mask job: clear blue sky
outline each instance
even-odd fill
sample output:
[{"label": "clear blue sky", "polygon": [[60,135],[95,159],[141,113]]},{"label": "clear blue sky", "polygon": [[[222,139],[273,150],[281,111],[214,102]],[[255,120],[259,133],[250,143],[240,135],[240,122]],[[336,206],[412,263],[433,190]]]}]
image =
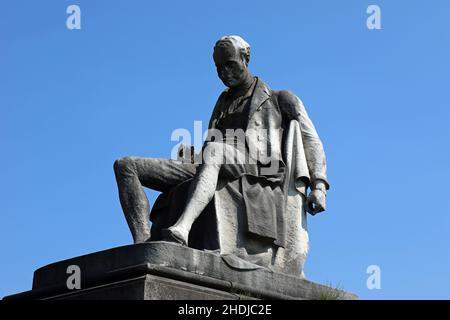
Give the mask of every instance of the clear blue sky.
[{"label": "clear blue sky", "polygon": [[[193,120],[208,121],[214,104],[224,85],[217,79],[212,59],[212,46],[221,35],[231,34],[242,35],[252,46],[251,70],[275,89],[290,89],[301,97],[325,144],[331,187],[328,198],[328,212],[309,219],[311,249],[305,272],[310,280],[343,287],[365,299],[420,298],[450,298],[450,150],[450,2],[446,0],[422,1],[375,1],[356,0],[334,1],[113,1],[0,0],[0,296],[30,289],[33,272],[38,267],[63,259],[126,244],[132,241],[119,204],[112,166],[115,159],[127,155],[169,157],[173,145],[170,136],[175,128],[193,129]],[[71,3],[81,6],[82,30],[66,29],[66,9]],[[382,30],[367,30],[366,9],[371,3],[381,6]],[[381,290],[368,290],[366,268],[374,264],[381,268]],[[152,203],[157,193],[149,192]]]}]

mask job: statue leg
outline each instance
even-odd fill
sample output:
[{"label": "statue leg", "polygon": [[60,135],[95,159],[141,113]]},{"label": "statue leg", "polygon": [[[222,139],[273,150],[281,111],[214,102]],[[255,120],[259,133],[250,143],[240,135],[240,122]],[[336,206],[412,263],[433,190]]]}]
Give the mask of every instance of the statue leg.
[{"label": "statue leg", "polygon": [[144,242],[150,238],[150,224],[149,220],[150,208],[149,202],[143,188],[144,187],[150,188],[157,191],[163,192],[168,190],[172,187],[194,176],[196,169],[194,165],[179,162],[173,160],[153,158],[131,157],[125,157],[115,161],[114,166],[114,170],[118,187],[120,202],[135,243]]},{"label": "statue leg", "polygon": [[203,211],[212,199],[215,193],[220,167],[215,165],[203,164],[200,169],[199,172],[191,183],[188,198],[188,202],[181,216],[174,226],[170,227],[169,230],[176,239],[180,242],[187,245],[189,233],[193,223]]},{"label": "statue leg", "polygon": [[229,145],[219,142],[209,142],[203,152],[204,162],[199,168],[190,186],[187,205],[179,219],[172,227],[168,228],[166,237],[171,238],[183,244],[187,245],[189,233],[193,223],[203,211],[212,199],[215,193],[222,164],[227,163],[233,163],[235,153],[235,149]]}]

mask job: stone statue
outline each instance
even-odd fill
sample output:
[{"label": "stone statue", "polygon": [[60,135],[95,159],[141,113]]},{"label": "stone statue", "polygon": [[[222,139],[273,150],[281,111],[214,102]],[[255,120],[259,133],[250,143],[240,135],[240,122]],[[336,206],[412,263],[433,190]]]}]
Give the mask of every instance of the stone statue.
[{"label": "stone statue", "polygon": [[[327,180],[325,155],[321,141],[299,98],[291,92],[271,90],[261,79],[252,75],[249,70],[250,45],[239,36],[226,36],[218,40],[214,48],[213,57],[219,78],[227,88],[219,97],[210,120],[208,137],[205,141],[198,162],[183,159],[173,160],[156,158],[126,157],[116,160],[114,166],[121,205],[135,243],[151,241],[168,241],[199,249],[215,250],[223,256],[226,262],[237,268],[249,269],[263,266],[280,272],[303,276],[303,266],[308,249],[308,238],[306,230],[306,211],[313,215],[326,209],[326,193],[329,187]],[[150,214],[150,206],[143,187],[162,192]]]},{"label": "stone statue", "polygon": [[[51,263],[34,271],[32,290],[5,297],[6,300],[50,299],[96,299],[287,299],[357,299],[356,295],[309,281],[305,277],[303,270],[308,251],[307,212],[313,215],[326,209],[326,193],[329,188],[326,175],[325,155],[321,141],[299,98],[291,92],[271,90],[260,78],[252,76],[248,68],[250,57],[250,45],[239,36],[225,36],[215,43],[213,56],[218,75],[227,88],[219,97],[211,116],[207,137],[200,152],[196,154],[192,146],[181,144],[177,159],[170,160],[156,158],[126,157],[116,160],[114,166],[121,204],[135,243]],[[150,188],[161,192],[151,209],[143,187]],[[72,279],[79,283],[76,291],[70,286]],[[76,266],[79,273],[69,274]]]}]

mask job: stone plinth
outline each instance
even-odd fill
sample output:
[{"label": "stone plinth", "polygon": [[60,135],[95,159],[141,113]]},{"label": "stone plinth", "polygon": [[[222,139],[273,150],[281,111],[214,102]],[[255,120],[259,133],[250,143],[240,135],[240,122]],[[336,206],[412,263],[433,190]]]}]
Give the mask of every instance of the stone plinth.
[{"label": "stone plinth", "polygon": [[[5,297],[4,300],[43,299],[128,299],[136,300],[165,299],[325,299],[357,299],[355,295],[331,288],[300,278],[275,272],[240,260],[232,256],[222,256],[216,252],[198,250],[167,242],[160,241],[119,247],[58,262],[42,267],[34,272],[32,290]],[[67,274],[68,266],[78,266],[81,274],[81,289],[68,290],[67,280],[71,273]]]}]

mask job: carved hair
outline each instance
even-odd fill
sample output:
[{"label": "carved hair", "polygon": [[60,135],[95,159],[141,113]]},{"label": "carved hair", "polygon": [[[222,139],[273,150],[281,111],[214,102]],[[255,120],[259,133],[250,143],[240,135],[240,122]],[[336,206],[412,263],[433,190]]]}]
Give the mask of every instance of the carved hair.
[{"label": "carved hair", "polygon": [[242,37],[235,35],[227,35],[229,36],[224,36],[217,41],[215,45],[215,49],[219,47],[222,47],[228,44],[230,44],[239,52],[241,56],[248,65],[250,58],[250,46]]}]

